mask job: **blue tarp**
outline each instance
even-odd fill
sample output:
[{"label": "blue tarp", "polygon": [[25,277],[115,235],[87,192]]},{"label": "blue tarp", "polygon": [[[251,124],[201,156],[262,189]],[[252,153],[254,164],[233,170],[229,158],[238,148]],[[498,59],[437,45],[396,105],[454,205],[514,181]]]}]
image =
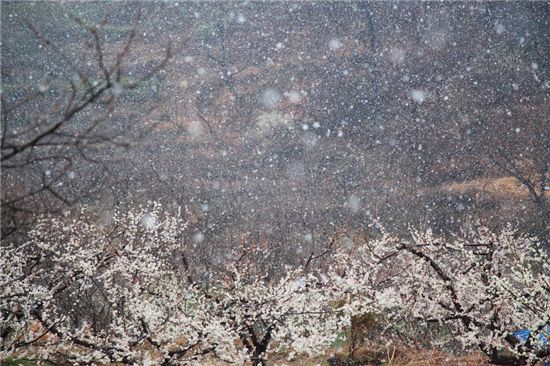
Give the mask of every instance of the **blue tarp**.
[{"label": "blue tarp", "polygon": [[[550,345],[550,323],[548,326],[539,333],[537,337],[540,342],[544,345]],[[531,332],[529,329],[522,329],[515,331],[513,334],[516,338],[523,342],[526,342]]]},{"label": "blue tarp", "polygon": [[[537,337],[540,342],[544,345],[550,347],[550,323],[548,326],[539,333]],[[531,332],[529,329],[521,329],[514,332],[513,333],[514,336],[519,340],[523,342],[526,342]],[[550,360],[544,363],[544,366],[550,366]]]}]

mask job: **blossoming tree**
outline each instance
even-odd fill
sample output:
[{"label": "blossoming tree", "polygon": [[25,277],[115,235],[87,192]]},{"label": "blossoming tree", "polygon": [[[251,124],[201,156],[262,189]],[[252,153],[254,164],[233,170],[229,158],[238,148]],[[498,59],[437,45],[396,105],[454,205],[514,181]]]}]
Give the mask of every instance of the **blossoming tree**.
[{"label": "blossoming tree", "polygon": [[1,282],[2,293],[0,305],[2,310],[2,353],[48,360],[62,356],[75,362],[117,362],[143,364],[154,358],[159,364],[194,358],[209,347],[203,344],[204,333],[209,330],[194,303],[201,298],[194,296],[193,287],[181,280],[181,274],[172,258],[183,249],[179,237],[186,224],[177,216],[167,216],[161,219],[158,207],[151,212],[128,213],[115,213],[108,225],[99,225],[82,216],[75,219],[44,219],[38,222],[24,245],[3,247]]},{"label": "blossoming tree", "polygon": [[312,262],[331,252],[327,250],[320,254],[313,254],[299,267],[288,267],[274,278],[262,270],[261,262],[270,256],[269,250],[256,247],[245,249],[227,268],[224,274],[217,283],[213,284],[204,292],[211,301],[209,311],[212,319],[221,324],[229,340],[229,344],[243,344],[239,354],[227,352],[223,355],[219,355],[221,359],[241,364],[248,360],[254,365],[266,365],[270,352],[278,348],[288,350],[289,359],[300,353],[311,356],[323,354],[334,341],[336,336],[344,327],[349,325],[351,309],[343,299],[339,286],[333,286],[338,277],[333,271],[328,271],[328,275],[322,275],[311,268]]},{"label": "blossoming tree", "polygon": [[[305,267],[288,269],[272,280],[261,275],[260,267],[241,257],[227,265],[223,275],[209,277],[208,281],[195,281],[189,271],[182,234],[187,227],[180,215],[163,215],[157,205],[152,211],[116,212],[108,223],[100,224],[82,216],[75,218],[44,218],[38,222],[24,245],[4,245],[2,259],[0,308],[2,312],[2,331],[1,358],[9,355],[44,360],[64,360],[77,363],[109,363],[169,365],[197,363],[205,355],[240,364],[247,360],[256,365],[266,365],[268,353],[273,345],[308,354],[322,353],[332,342],[336,333],[349,322],[344,309],[333,305],[336,291],[330,291],[326,285],[329,279],[306,271]],[[255,257],[266,255],[266,250],[258,250]]]},{"label": "blossoming tree", "polygon": [[[286,349],[290,359],[298,354],[319,355],[328,349],[339,332],[349,325],[352,315],[375,311],[389,319],[388,331],[397,330],[401,322],[413,320],[449,329],[454,342],[458,341],[465,347],[477,347],[497,363],[508,361],[533,362],[550,356],[550,349],[544,343],[550,319],[550,265],[547,254],[536,239],[518,234],[509,227],[497,234],[483,228],[462,233],[450,239],[434,235],[431,231],[411,230],[410,239],[405,240],[383,231],[378,237],[354,248],[328,248],[320,253],[312,254],[300,265],[273,272],[272,251],[260,246],[242,247],[227,255],[216,269],[189,268],[196,262],[191,260],[184,238],[187,225],[181,214],[165,215],[157,204],[152,209],[114,213],[107,222],[94,221],[82,212],[76,217],[52,217],[39,220],[23,244],[3,243],[0,261],[1,358],[8,356],[89,364],[121,363],[131,365],[181,365],[203,362],[205,357],[215,357],[228,363],[265,365],[276,349]],[[519,328],[529,328],[529,334],[521,339],[512,333]]]},{"label": "blossoming tree", "polygon": [[[369,284],[361,283],[374,291],[373,298],[379,311],[388,314],[391,324],[397,326],[400,322],[415,319],[423,323],[449,327],[454,342],[458,340],[465,347],[476,346],[495,363],[535,361],[550,356],[550,349],[544,342],[550,321],[550,264],[547,254],[536,239],[516,233],[510,226],[498,233],[494,233],[485,228],[467,231],[450,239],[436,236],[429,230],[423,231],[411,230],[411,240],[404,240],[383,231],[379,239],[367,241],[359,250],[359,255],[355,254],[346,259],[351,268],[368,269]],[[530,329],[530,334],[524,342],[512,333],[519,328]],[[506,356],[503,350],[507,350],[511,355]]]}]

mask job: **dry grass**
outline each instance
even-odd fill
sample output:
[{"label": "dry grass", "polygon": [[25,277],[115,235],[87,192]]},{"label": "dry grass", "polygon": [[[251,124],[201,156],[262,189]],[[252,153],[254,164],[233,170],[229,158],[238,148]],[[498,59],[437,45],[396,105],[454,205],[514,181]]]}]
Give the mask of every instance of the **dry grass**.
[{"label": "dry grass", "polygon": [[525,198],[528,194],[527,190],[518,180],[513,177],[503,177],[494,179],[488,178],[475,179],[469,181],[452,183],[446,186],[448,189],[455,192],[460,193],[483,192],[499,197]]},{"label": "dry grass", "polygon": [[[286,360],[286,355],[280,354],[270,357],[269,365],[278,366],[328,366],[332,365],[341,366],[445,366],[488,366],[490,365],[485,356],[479,353],[474,353],[460,357],[451,355],[444,352],[433,350],[401,349],[397,347],[392,347],[388,348],[365,351],[361,356],[357,357],[355,362],[346,363],[338,360],[345,360],[345,355],[322,356],[311,358],[305,356],[299,357],[291,361]],[[227,364],[219,361],[212,360],[204,362],[204,366],[227,366]],[[360,360],[362,355],[365,360]]]},{"label": "dry grass", "polygon": [[453,356],[446,353],[434,350],[407,350],[394,354],[388,351],[388,357],[386,365],[401,366],[440,366],[447,365],[466,366],[489,365],[486,359],[483,355],[475,353],[467,356],[459,357]]},{"label": "dry grass", "polygon": [[[345,354],[335,356],[330,364],[336,366],[439,366],[448,365],[459,366],[479,366],[490,365],[485,356],[479,353],[473,353],[458,357],[445,352],[434,350],[417,349],[394,346],[389,347],[375,348],[363,348],[357,351],[352,362],[348,361]],[[328,365],[328,363],[320,363],[320,365]],[[294,364],[289,365],[301,365],[300,363]]]}]

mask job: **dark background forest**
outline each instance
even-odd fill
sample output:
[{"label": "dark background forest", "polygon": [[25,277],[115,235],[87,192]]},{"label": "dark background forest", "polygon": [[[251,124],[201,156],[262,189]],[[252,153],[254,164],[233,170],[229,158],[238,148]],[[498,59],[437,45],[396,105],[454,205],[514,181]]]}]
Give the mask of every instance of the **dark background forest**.
[{"label": "dark background forest", "polygon": [[[36,214],[84,207],[106,221],[114,208],[160,202],[168,209],[186,206],[193,225],[188,236],[199,248],[225,248],[241,241],[263,242],[292,256],[326,236],[338,234],[344,241],[364,234],[374,217],[397,232],[412,224],[449,232],[478,223],[496,227],[510,221],[539,236],[548,237],[550,177],[550,57],[550,7],[548,2],[331,2],[223,2],[217,3],[107,2],[8,2],[2,2],[2,231],[7,236],[28,225]],[[115,60],[129,34],[133,34],[133,44],[118,79],[105,94],[70,117],[62,128],[38,143],[28,145],[63,109],[80,74],[102,75],[93,43],[102,45],[105,64]],[[153,69],[154,73],[128,88],[136,77]]]}]

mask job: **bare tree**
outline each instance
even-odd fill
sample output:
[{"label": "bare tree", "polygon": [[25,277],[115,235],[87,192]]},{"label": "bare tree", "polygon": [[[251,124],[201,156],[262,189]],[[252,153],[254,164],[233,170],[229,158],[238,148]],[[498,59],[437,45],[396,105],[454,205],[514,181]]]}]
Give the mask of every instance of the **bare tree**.
[{"label": "bare tree", "polygon": [[158,61],[136,77],[130,78],[124,70],[129,64],[132,52],[136,49],[136,36],[140,16],[138,12],[124,42],[113,55],[110,51],[105,32],[106,16],[99,25],[89,25],[77,17],[73,20],[86,31],[87,39],[79,40],[84,46],[78,49],[78,56],[71,55],[29,21],[27,26],[46,49],[52,52],[66,69],[66,73],[58,78],[51,77],[44,83],[36,88],[28,90],[23,97],[18,98],[2,95],[1,138],[2,193],[1,200],[3,237],[12,233],[32,214],[39,212],[51,212],[75,203],[85,194],[102,187],[106,182],[96,175],[87,182],[76,179],[77,171],[93,165],[95,171],[108,170],[108,164],[117,150],[129,146],[125,134],[129,126],[121,126],[112,120],[118,103],[128,90],[135,89],[155,76],[170,61],[171,47],[167,45]]}]

